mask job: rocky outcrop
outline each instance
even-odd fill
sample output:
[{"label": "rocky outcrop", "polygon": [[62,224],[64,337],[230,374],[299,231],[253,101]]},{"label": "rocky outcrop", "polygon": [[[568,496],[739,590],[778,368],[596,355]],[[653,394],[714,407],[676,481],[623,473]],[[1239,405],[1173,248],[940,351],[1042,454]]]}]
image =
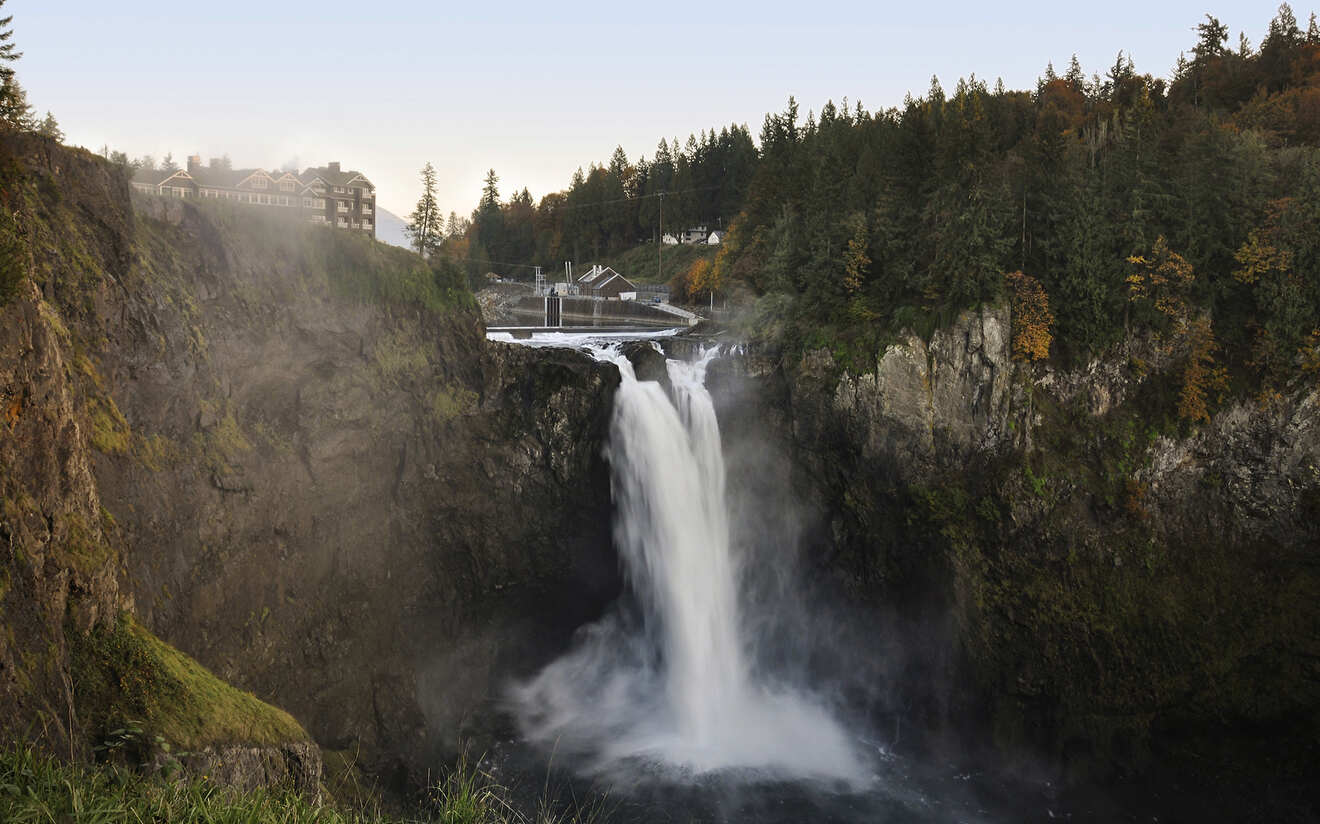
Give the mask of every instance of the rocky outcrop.
[{"label": "rocky outcrop", "polygon": [[873,372],[838,375],[827,351],[810,352],[802,361],[798,380],[816,387],[833,385],[832,410],[848,441],[861,446],[866,459],[886,462],[911,479],[933,472],[939,464],[964,460],[1012,442],[1011,398],[1014,372],[1010,354],[1008,312],[1001,307],[988,307],[977,312],[964,313],[952,326],[937,331],[929,344],[909,333],[887,347],[877,360]]},{"label": "rocky outcrop", "polygon": [[188,755],[185,762],[190,773],[221,785],[245,792],[265,787],[283,787],[314,798],[319,795],[323,769],[321,754],[317,745],[311,742],[292,742],[278,747],[245,747],[239,746],[213,747]]},{"label": "rocky outcrop", "polygon": [[71,757],[87,755],[86,735],[75,706],[65,631],[85,633],[113,618],[129,601],[120,588],[121,560],[92,475],[88,420],[76,387],[70,355],[54,310],[40,297],[34,285],[27,281],[13,303],[0,309],[0,431],[0,652],[0,734],[33,736]]}]

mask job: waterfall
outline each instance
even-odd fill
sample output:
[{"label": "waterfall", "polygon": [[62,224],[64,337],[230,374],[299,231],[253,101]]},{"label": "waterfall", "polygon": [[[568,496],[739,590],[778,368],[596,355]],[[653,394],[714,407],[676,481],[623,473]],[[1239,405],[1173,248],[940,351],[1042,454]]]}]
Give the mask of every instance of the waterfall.
[{"label": "waterfall", "polygon": [[712,352],[692,363],[667,361],[673,399],[658,382],[637,380],[631,363],[614,348],[595,348],[593,355],[616,364],[622,377],[615,399],[607,451],[615,509],[614,536],[639,610],[622,610],[585,629],[572,650],[514,691],[515,708],[525,738],[580,757],[593,768],[602,771],[637,763],[695,773],[734,769],[757,770],[790,777],[834,778],[856,783],[865,777],[853,744],[820,702],[753,673],[739,605],[739,561],[731,550],[723,450],[713,401],[703,382]]}]

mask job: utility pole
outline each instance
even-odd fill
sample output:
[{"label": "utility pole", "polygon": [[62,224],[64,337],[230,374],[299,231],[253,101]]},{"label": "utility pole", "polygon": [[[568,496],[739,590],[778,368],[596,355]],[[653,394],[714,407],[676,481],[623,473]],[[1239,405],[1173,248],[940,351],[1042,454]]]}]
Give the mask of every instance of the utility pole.
[{"label": "utility pole", "polygon": [[657,252],[658,257],[657,272],[657,280],[662,282],[662,250],[664,243],[663,239],[664,235],[663,230],[663,204],[664,192],[660,192],[658,196],[659,198],[659,234]]}]

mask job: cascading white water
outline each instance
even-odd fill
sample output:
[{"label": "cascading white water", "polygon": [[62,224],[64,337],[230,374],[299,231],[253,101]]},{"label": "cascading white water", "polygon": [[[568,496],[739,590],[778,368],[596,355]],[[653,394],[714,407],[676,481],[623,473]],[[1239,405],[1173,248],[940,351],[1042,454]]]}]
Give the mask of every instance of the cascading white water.
[{"label": "cascading white water", "polygon": [[709,355],[694,363],[667,361],[674,401],[659,383],[637,380],[631,363],[615,349],[595,348],[596,357],[616,363],[621,374],[607,448],[615,507],[614,534],[632,587],[642,607],[642,627],[630,626],[623,615],[614,615],[588,629],[574,649],[515,691],[516,706],[525,737],[584,756],[601,771],[639,760],[696,772],[739,768],[769,771],[781,776],[831,777],[857,783],[864,778],[854,747],[825,709],[804,695],[758,682],[752,673],[740,628],[738,560],[731,553],[723,454],[713,402],[703,383]]}]

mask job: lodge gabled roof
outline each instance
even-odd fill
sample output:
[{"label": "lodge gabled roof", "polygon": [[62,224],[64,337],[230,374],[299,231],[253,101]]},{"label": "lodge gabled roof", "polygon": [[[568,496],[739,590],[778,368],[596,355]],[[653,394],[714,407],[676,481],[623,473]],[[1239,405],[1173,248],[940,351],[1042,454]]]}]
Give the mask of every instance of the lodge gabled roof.
[{"label": "lodge gabled roof", "polygon": [[137,168],[132,178],[133,182],[158,186],[177,176],[181,176],[185,179],[192,179],[185,169],[166,170]]},{"label": "lodge gabled roof", "polygon": [[355,170],[341,171],[336,171],[327,167],[310,167],[303,172],[302,179],[310,184],[312,178],[319,177],[330,186],[346,186],[359,178],[369,186],[374,188],[369,179],[360,172]]},{"label": "lodge gabled roof", "polygon": [[260,168],[250,169],[239,170],[240,177],[230,188],[236,188],[247,182],[253,177],[262,176],[273,181],[276,180],[271,174]]},{"label": "lodge gabled roof", "polygon": [[194,168],[191,173],[184,169],[170,171],[136,168],[131,179],[134,183],[156,186],[162,185],[176,176],[193,181],[198,185],[210,188],[237,189],[257,177],[264,177],[276,183],[289,180],[299,184],[299,193],[321,195],[310,188],[318,180],[328,187],[335,186],[346,187],[350,184],[359,182],[369,189],[374,189],[374,184],[359,171],[335,171],[327,167],[311,167],[300,173],[295,170],[268,171],[260,168],[228,169],[204,166]]},{"label": "lodge gabled roof", "polygon": [[209,167],[202,167],[192,173],[192,177],[201,186],[217,188],[236,188],[238,183],[250,176],[256,170],[250,169],[229,169]]}]

